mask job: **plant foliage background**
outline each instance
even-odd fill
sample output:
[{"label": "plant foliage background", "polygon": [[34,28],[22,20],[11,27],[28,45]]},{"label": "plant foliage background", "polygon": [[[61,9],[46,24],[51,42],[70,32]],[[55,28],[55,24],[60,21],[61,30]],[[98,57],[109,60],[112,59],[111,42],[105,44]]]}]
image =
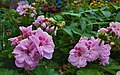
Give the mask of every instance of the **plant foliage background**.
[{"label": "plant foliage background", "polygon": [[[38,0],[34,1],[28,1],[31,6],[34,2],[35,3],[34,7],[36,8],[37,13],[34,17],[22,16],[14,9],[10,9],[1,7],[0,10],[0,75],[50,75],[116,75],[116,72],[120,70],[120,39],[117,39],[117,41],[114,41],[115,44],[110,51],[111,52],[110,57],[109,64],[105,66],[100,65],[97,61],[88,63],[84,68],[78,68],[72,65],[68,62],[68,58],[70,50],[73,48],[78,41],[81,36],[85,36],[89,38],[92,36],[97,37],[97,31],[101,28],[110,26],[109,25],[109,23],[114,22],[120,22],[120,6],[119,2],[110,2],[106,0],[95,0],[97,1],[87,0],[61,0],[60,4],[58,4],[56,0],[52,1],[47,0],[44,2]],[[13,55],[12,52],[14,48],[10,44],[12,43],[7,39],[14,37],[15,37],[21,34],[21,31],[19,30],[19,26],[24,26],[26,27],[31,25],[37,17],[37,16],[41,16],[39,15],[43,15],[46,17],[50,17],[54,18],[57,22],[62,21],[66,22],[65,23],[64,27],[59,27],[55,36],[53,31],[48,33],[53,36],[54,44],[55,44],[55,48],[52,59],[50,60],[42,59],[38,65],[34,70],[30,71],[23,70],[25,69],[16,67],[14,62],[15,60]],[[49,7],[54,6],[54,9]],[[98,2],[102,2],[100,3],[98,5]],[[36,27],[33,28],[36,29]]]}]

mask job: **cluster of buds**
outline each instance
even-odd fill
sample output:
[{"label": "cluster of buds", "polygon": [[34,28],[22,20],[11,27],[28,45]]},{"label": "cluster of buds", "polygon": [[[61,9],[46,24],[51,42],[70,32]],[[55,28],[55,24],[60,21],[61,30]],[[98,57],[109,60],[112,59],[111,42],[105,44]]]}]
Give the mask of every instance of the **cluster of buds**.
[{"label": "cluster of buds", "polygon": [[100,2],[94,1],[90,3],[90,6],[98,6],[96,5],[101,6],[105,6],[105,4],[99,1]]},{"label": "cluster of buds", "polygon": [[18,5],[17,9],[16,9],[19,14],[25,16],[34,17],[37,13],[35,7],[32,6],[27,4],[23,5],[24,4],[18,4]]},{"label": "cluster of buds", "polygon": [[65,24],[65,22],[63,21],[57,21],[52,18],[47,18],[46,16],[46,18],[42,15],[40,16],[38,16],[38,17],[33,24],[38,27],[40,27],[45,30],[47,31],[51,31],[49,32],[54,31],[54,32],[56,36],[56,32],[58,29],[58,27],[62,28]]}]

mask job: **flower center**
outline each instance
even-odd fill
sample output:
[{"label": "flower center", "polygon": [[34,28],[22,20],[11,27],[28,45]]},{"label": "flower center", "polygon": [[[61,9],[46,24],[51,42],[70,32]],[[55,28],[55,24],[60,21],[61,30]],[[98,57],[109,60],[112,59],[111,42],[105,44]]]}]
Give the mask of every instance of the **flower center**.
[{"label": "flower center", "polygon": [[31,51],[27,50],[25,52],[28,56],[30,52]]},{"label": "flower center", "polygon": [[81,52],[79,50],[77,54],[79,56],[81,56]]}]

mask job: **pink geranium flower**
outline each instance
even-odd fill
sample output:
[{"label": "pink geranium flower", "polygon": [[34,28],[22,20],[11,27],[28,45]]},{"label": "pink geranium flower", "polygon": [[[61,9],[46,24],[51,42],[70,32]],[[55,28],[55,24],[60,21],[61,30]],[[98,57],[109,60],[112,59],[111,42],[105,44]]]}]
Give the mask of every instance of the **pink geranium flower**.
[{"label": "pink geranium flower", "polygon": [[[42,51],[42,56],[48,59],[51,59],[52,57],[52,53],[53,55],[55,45],[54,44],[51,36],[49,35],[48,34],[48,33],[43,31],[42,29],[38,28],[35,34],[35,36],[32,36],[37,39],[38,39],[39,43],[38,48],[39,48],[38,52],[41,54]],[[32,38],[31,37],[31,39],[32,39]]]},{"label": "pink geranium flower", "polygon": [[34,25],[39,27],[39,26],[47,31],[51,31],[50,32],[55,30],[55,26],[50,24],[52,23],[50,22],[57,22],[52,18],[45,18],[44,15],[40,15],[42,16],[38,16],[38,18],[34,21],[36,22],[33,22]]},{"label": "pink geranium flower", "polygon": [[18,67],[25,68],[25,70],[33,70],[38,64],[40,59],[42,59],[42,55],[41,57],[40,55],[37,51],[37,48],[34,43],[30,40],[26,38],[26,39],[23,40],[17,45],[12,53],[14,54],[16,60],[15,61],[16,66]]},{"label": "pink geranium flower", "polygon": [[86,54],[87,61],[90,61],[88,62],[96,60],[98,58],[100,49],[101,49],[99,46],[99,44],[100,40],[98,39],[93,38],[95,37],[91,37],[91,39],[89,41],[87,37],[81,37],[79,41],[79,43],[84,44],[84,46],[86,46],[88,50],[88,54]]},{"label": "pink geranium flower", "polygon": [[111,48],[109,44],[104,44],[104,42],[103,40],[101,45],[100,43],[100,39],[97,38],[96,40],[94,37],[91,37],[91,39],[89,39],[86,37],[81,37],[79,41],[75,47],[70,52],[70,56],[69,54],[68,61],[73,65],[78,67],[76,68],[85,67],[87,64],[87,62],[96,61],[94,60],[100,59],[100,64],[104,65],[109,64],[109,60],[110,50]]},{"label": "pink geranium flower", "polygon": [[30,15],[28,16],[33,17],[37,14],[35,8],[33,6],[26,4],[18,4],[18,6],[16,10],[19,14],[25,16]]},{"label": "pink geranium flower", "polygon": [[88,51],[86,46],[84,46],[79,43],[74,47],[75,48],[70,51],[70,56],[69,54],[68,61],[73,65],[78,67],[76,68],[85,67],[87,64],[87,60],[85,56],[87,52]]},{"label": "pink geranium flower", "polygon": [[120,38],[120,23],[118,22],[113,22],[109,24],[111,25],[107,28],[110,29],[111,29],[111,31],[115,33],[115,35],[119,36]]},{"label": "pink geranium flower", "polygon": [[[13,52],[12,52],[14,55],[15,59],[15,63],[17,67],[25,68],[25,70],[32,70],[37,66],[39,62],[43,57],[47,59],[51,59],[54,51],[55,46],[53,41],[52,36],[51,36],[46,32],[45,32],[40,28],[39,28],[36,30],[32,30],[32,26],[28,26],[30,27],[20,27],[21,32],[22,30],[22,35],[18,37],[8,39],[13,42],[10,44],[16,46]],[[20,40],[18,39],[21,38]]]}]

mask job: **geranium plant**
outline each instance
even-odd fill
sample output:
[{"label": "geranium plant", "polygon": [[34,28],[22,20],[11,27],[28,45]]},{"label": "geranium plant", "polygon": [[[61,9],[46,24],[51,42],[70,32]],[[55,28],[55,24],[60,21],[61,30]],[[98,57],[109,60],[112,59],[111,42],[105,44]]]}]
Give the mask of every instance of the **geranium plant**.
[{"label": "geranium plant", "polygon": [[[77,1],[71,0],[60,1],[58,4],[56,0],[52,2],[45,0],[37,0],[33,1],[23,2],[18,3],[18,8],[9,10],[11,9],[0,8],[0,16],[0,71],[0,75],[56,75],[119,75],[120,67],[120,58],[119,60],[120,54],[120,17],[119,19],[120,12],[120,8],[119,3],[111,3],[107,1],[102,0],[100,1],[90,1],[92,0],[86,1],[79,0]],[[64,4],[65,2],[66,6]]]}]

